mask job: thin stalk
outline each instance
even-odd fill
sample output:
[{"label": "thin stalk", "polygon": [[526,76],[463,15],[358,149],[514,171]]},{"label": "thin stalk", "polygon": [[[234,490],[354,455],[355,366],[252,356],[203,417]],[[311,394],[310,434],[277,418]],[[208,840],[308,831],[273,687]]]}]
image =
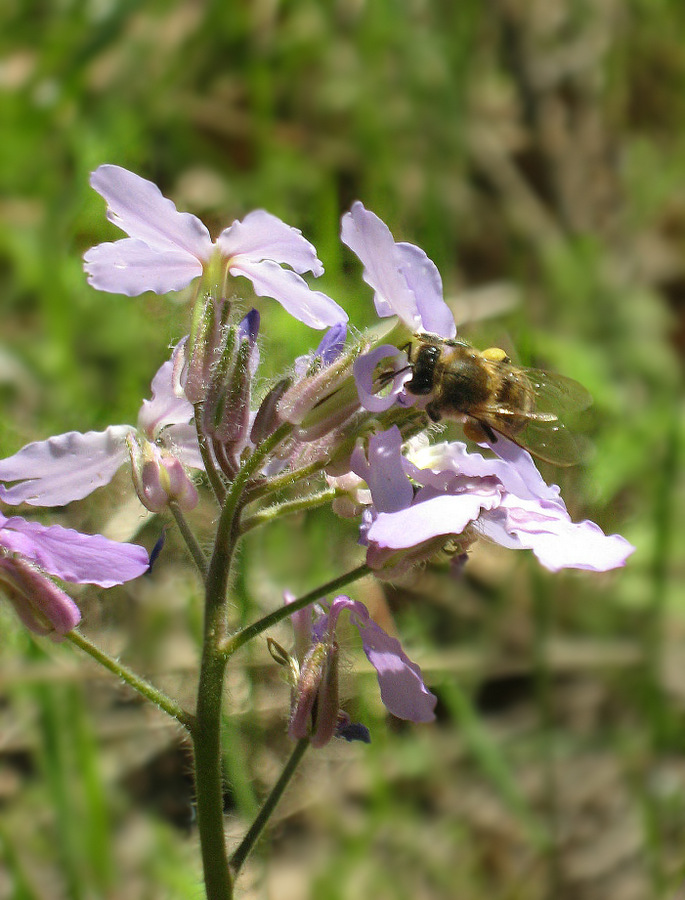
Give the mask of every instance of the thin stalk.
[{"label": "thin stalk", "polygon": [[203,404],[200,403],[195,406],[195,424],[200,451],[206,473],[213,493],[217,503],[222,504],[226,494],[226,488],[220,476],[216,470],[211,452],[210,452],[205,434],[202,430],[201,425],[203,414]]},{"label": "thin stalk", "polygon": [[72,630],[65,635],[66,639],[81,649],[144,697],[170,716],[175,719],[186,729],[190,730],[193,723],[193,716],[163,692],[120,663],[98,647],[78,631]]},{"label": "thin stalk", "polygon": [[230,863],[235,876],[239,873],[240,869],[262,833],[291,779],[299,763],[303,757],[309,745],[309,739],[305,738],[298,741],[282,773],[270,793],[252,825],[231,857]]},{"label": "thin stalk", "polygon": [[240,631],[235,633],[223,643],[222,650],[227,659],[244,644],[264,631],[301,609],[320,599],[326,595],[332,594],[372,572],[365,563],[319,587],[288,604],[278,609]]},{"label": "thin stalk", "polygon": [[260,482],[250,489],[248,499],[251,502],[265,495],[279,492],[321,472],[327,463],[328,459],[321,459],[300,468],[293,470],[289,470],[281,474],[273,476]]},{"label": "thin stalk", "polygon": [[175,520],[180,533],[195,564],[204,581],[207,576],[208,561],[188,524],[186,519],[177,502],[169,502],[169,508]]},{"label": "thin stalk", "polygon": [[333,487],[310,496],[282,502],[261,510],[242,520],[240,528],[241,535],[253,529],[270,523],[285,516],[312,509],[329,503],[336,497],[337,492]]}]

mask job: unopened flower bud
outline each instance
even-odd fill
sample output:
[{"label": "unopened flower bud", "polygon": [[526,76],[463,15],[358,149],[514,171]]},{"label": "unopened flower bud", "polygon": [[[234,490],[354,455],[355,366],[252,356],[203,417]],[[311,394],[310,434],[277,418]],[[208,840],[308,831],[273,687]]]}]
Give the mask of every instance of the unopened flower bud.
[{"label": "unopened flower bud", "polygon": [[196,488],[178,459],[156,445],[141,439],[132,433],[127,436],[127,443],[131,460],[134,487],[141,502],[151,512],[161,512],[173,501],[184,511],[191,511],[197,504],[199,499]]},{"label": "unopened flower bud", "polygon": [[229,329],[221,353],[221,357],[214,370],[206,398],[203,422],[203,429],[215,442],[231,445],[242,444],[246,438],[250,415],[251,382],[258,360],[256,341],[259,328],[259,313],[253,309],[243,319],[237,327]]},{"label": "unopened flower bud", "polygon": [[316,643],[312,646],[301,666],[299,680],[294,690],[288,734],[295,739],[311,736],[312,747],[321,747],[328,743],[335,734],[338,719],[339,701],[338,678],[338,646],[335,641],[326,640]]},{"label": "unopened flower bud", "polygon": [[67,633],[77,626],[81,618],[81,613],[72,599],[36,566],[19,557],[7,554],[0,556],[0,586],[15,609],[22,622],[33,632],[40,635],[51,635],[56,638]]},{"label": "unopened flower bud", "polygon": [[278,412],[282,420],[301,426],[303,430],[311,428],[333,416],[339,415],[342,408],[353,410],[359,407],[359,400],[352,372],[352,364],[361,351],[361,346],[355,346],[340,356],[332,363],[297,382],[285,394],[279,404]]}]

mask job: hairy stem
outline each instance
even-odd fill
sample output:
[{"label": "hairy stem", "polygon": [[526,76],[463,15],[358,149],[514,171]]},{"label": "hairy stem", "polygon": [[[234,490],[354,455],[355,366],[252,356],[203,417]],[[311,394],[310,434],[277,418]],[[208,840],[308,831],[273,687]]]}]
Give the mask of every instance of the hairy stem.
[{"label": "hairy stem", "polygon": [[270,793],[256,818],[240,844],[231,857],[230,861],[233,872],[237,875],[246,859],[258,840],[277,804],[281,798],[293,775],[299,763],[303,757],[309,745],[309,739],[305,738],[298,741],[282,773]]},{"label": "hairy stem", "polygon": [[222,649],[227,659],[244,644],[264,631],[301,609],[320,599],[328,594],[332,594],[370,573],[368,566],[364,564],[319,587],[288,604],[283,606],[228,638],[223,645]]},{"label": "hairy stem", "polygon": [[81,649],[140,694],[170,716],[175,719],[186,729],[190,729],[193,721],[192,715],[163,692],[106,653],[78,631],[73,630],[65,635],[66,639]]},{"label": "hairy stem", "polygon": [[169,508],[174,518],[180,533],[195,564],[203,579],[206,579],[208,563],[206,557],[196,539],[185,518],[182,511],[176,502],[169,502]]}]

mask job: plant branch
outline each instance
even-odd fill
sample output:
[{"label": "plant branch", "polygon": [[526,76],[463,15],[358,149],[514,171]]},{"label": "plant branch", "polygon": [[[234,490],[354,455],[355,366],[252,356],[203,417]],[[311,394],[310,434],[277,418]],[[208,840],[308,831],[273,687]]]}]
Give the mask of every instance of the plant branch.
[{"label": "plant branch", "polygon": [[193,716],[163,692],[103,651],[77,630],[72,630],[65,635],[66,639],[81,649],[140,694],[170,716],[175,719],[187,730],[191,729],[193,722]]},{"label": "plant branch", "polygon": [[244,862],[258,840],[268,821],[291,779],[299,763],[303,757],[309,745],[309,739],[305,738],[298,741],[284,769],[249,830],[231,857],[230,863],[234,874],[238,874]]}]

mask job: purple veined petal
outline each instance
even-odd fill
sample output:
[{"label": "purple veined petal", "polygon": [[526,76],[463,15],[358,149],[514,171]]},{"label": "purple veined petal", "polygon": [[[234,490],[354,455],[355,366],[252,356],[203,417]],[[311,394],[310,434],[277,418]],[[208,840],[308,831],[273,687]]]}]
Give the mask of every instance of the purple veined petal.
[{"label": "purple veined petal", "polygon": [[197,217],[189,213],[179,212],[172,201],[164,197],[155,184],[119,166],[107,164],[100,166],[91,174],[90,184],[108,203],[108,219],[131,237],[143,242],[152,249],[160,251],[183,251],[204,262],[210,257],[213,245],[207,228]]},{"label": "purple veined petal", "polygon": [[[398,396],[403,390],[403,384],[412,377],[411,369],[406,365],[407,361],[406,354],[399,350],[393,345],[386,344],[376,347],[368,353],[363,354],[353,362],[353,372],[360,402],[364,408],[371,412],[382,412],[391,408],[397,401]],[[391,359],[396,373],[392,383],[386,393],[380,394],[374,393],[374,389],[378,389],[374,384],[374,374],[377,366],[384,359]]]},{"label": "purple veined petal", "polygon": [[470,452],[463,442],[445,442],[424,447],[412,458],[417,467],[412,472],[412,476],[418,483],[442,488],[449,482],[449,473],[475,478],[496,477],[506,491],[524,500],[537,500],[557,507],[565,512],[565,508],[558,485],[547,485],[543,479],[529,453],[504,437],[500,436],[492,448],[501,458],[485,457],[481,453]]},{"label": "purple veined petal", "polygon": [[554,572],[564,568],[574,568],[599,572],[622,567],[635,548],[620,535],[605,535],[599,526],[588,520],[578,523],[573,523],[567,513],[563,514],[541,508],[536,510],[532,504],[517,504],[516,498],[507,497],[501,507],[506,514],[505,530],[525,548],[531,549],[542,565]]},{"label": "purple veined petal", "polygon": [[136,296],[148,291],[159,294],[181,290],[189,285],[193,279],[202,274],[202,263],[193,256],[181,250],[157,250],[138,240],[124,239],[111,243],[101,243],[84,253],[84,268],[88,276],[88,281],[94,288],[105,292]]},{"label": "purple veined petal", "polygon": [[402,437],[397,425],[377,435],[371,435],[369,439],[368,460],[359,446],[355,447],[350,462],[352,471],[366,482],[370,490],[376,511],[384,513],[393,513],[411,506],[414,494],[412,486],[403,469],[402,462]]},{"label": "purple veined petal", "polygon": [[499,502],[499,494],[493,491],[491,495],[480,495],[465,493],[451,496],[447,495],[440,495],[393,513],[380,513],[368,530],[367,539],[383,548],[405,549],[418,545],[435,537],[461,534],[469,523],[475,521],[483,508],[491,508]]},{"label": "purple veined petal", "polygon": [[0,486],[0,500],[11,505],[24,502],[36,506],[59,506],[86,496],[97,488],[109,483],[117,470],[127,459],[126,436],[132,429],[130,425],[109,426],[104,432],[70,432],[26,445],[14,455],[0,461],[0,481],[17,482],[12,487]]},{"label": "purple veined petal", "polygon": [[149,565],[148,553],[142,546],[112,541],[101,535],[87,535],[58,525],[45,526],[16,517],[6,519],[3,515],[0,520],[0,544],[11,552],[15,552],[37,564],[47,572],[64,580],[74,583],[93,583],[105,588],[124,583],[145,573]]},{"label": "purple veined petal", "polygon": [[154,441],[162,429],[169,425],[188,424],[194,416],[194,410],[192,404],[184,398],[178,397],[174,389],[174,369],[172,360],[166,360],[159,369],[152,380],[152,399],[143,401],[138,417],[138,427],[150,441]]},{"label": "purple veined petal", "polygon": [[325,294],[310,289],[306,282],[295,272],[283,268],[275,262],[268,260],[256,262],[241,259],[228,269],[232,275],[242,275],[250,280],[257,295],[270,297],[278,301],[290,315],[312,328],[323,329],[348,320],[348,316],[338,304]]},{"label": "purple veined petal", "polygon": [[427,722],[435,719],[434,709],[438,699],[425,687],[419,667],[406,656],[398,640],[390,636],[371,619],[365,606],[358,602],[350,601],[346,605],[350,612],[352,622],[359,630],[364,651],[369,661],[376,671],[383,703],[390,712],[399,718],[415,722]]},{"label": "purple veined petal", "polygon": [[255,210],[247,215],[242,221],[237,220],[220,234],[216,242],[223,255],[232,260],[242,257],[253,262],[268,260],[287,265],[300,274],[311,272],[316,276],[321,275],[324,270],[313,245],[305,239],[300,230],[288,225],[275,216],[263,210]]},{"label": "purple veined petal", "polygon": [[421,322],[420,330],[438,335],[445,338],[453,338],[456,334],[456,326],[452,312],[443,299],[443,287],[438,268],[422,249],[410,243],[395,243],[395,261],[414,297]]},{"label": "purple veined petal", "polygon": [[398,268],[395,253],[395,242],[389,229],[380,218],[356,201],[342,219],[341,239],[358,256],[364,267],[363,278],[375,292],[374,301],[377,313],[382,317],[398,315],[413,332],[421,331],[422,323],[415,297]]}]

